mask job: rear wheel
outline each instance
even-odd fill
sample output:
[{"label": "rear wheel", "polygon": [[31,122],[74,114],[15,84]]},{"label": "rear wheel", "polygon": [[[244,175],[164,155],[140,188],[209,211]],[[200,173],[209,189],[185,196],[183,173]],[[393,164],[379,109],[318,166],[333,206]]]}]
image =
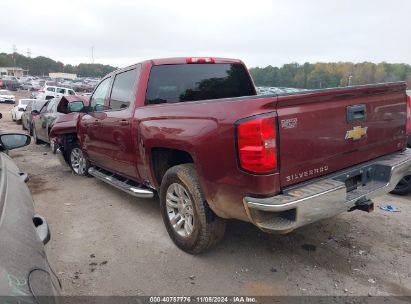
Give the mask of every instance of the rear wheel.
[{"label": "rear wheel", "polygon": [[407,175],[402,178],[393,191],[392,191],[389,193],[400,195],[405,195],[411,192],[411,175]]},{"label": "rear wheel", "polygon": [[208,205],[201,189],[195,169],[193,164],[184,164],[170,168],[165,174],[162,181],[160,192],[161,211],[164,223],[171,238],[176,245],[181,249],[191,254],[198,254],[203,252],[214,246],[223,238],[225,231],[225,220],[215,215]]},{"label": "rear wheel", "polygon": [[72,170],[76,175],[83,176],[88,176],[89,163],[88,163],[87,159],[80,148],[78,144],[79,143],[73,143],[71,147],[68,150],[67,156],[69,165]]}]

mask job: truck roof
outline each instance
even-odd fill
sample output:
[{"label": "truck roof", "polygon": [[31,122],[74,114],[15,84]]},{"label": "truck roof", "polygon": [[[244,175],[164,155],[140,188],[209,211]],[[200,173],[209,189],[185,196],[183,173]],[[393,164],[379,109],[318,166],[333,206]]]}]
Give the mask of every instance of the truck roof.
[{"label": "truck roof", "polygon": [[194,56],[192,57],[181,57],[169,58],[151,59],[152,64],[155,65],[176,64],[185,64],[187,63],[187,59],[194,58],[211,58],[213,59],[215,63],[229,63],[233,64],[238,63],[242,63],[242,61],[238,59],[221,58],[211,57],[204,57]]}]

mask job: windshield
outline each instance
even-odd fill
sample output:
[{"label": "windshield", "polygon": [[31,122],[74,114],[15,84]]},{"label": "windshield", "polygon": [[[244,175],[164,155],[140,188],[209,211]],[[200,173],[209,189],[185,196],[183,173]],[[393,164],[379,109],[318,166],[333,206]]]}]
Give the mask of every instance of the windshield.
[{"label": "windshield", "polygon": [[154,66],[151,70],[146,96],[146,102],[150,104],[163,103],[170,103],[214,99],[235,97],[255,95],[250,77],[242,64],[180,64],[176,65],[164,65]]},{"label": "windshield", "polygon": [[6,90],[0,90],[0,95],[12,95],[10,91]]}]

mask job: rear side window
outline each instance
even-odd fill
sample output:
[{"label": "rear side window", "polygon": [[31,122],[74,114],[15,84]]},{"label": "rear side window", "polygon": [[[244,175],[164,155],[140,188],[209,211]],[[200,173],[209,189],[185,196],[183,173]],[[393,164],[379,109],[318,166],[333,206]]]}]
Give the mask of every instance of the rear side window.
[{"label": "rear side window", "polygon": [[48,86],[47,91],[55,92],[55,88],[51,87],[49,87]]},{"label": "rear side window", "polygon": [[169,103],[182,102],[235,97],[255,95],[253,86],[246,70],[242,64],[181,64],[177,65],[161,65],[152,67],[146,95],[146,104]]},{"label": "rear side window", "polygon": [[123,109],[128,108],[130,104],[134,98],[134,87],[138,71],[137,69],[133,69],[116,75],[113,83],[109,106],[111,110],[119,110]]}]

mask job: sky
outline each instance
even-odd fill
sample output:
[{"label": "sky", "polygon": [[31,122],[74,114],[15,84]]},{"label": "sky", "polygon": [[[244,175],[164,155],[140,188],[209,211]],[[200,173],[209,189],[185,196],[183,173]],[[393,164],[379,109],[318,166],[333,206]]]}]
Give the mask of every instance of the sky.
[{"label": "sky", "polygon": [[209,0],[205,1],[187,0],[38,0],[1,0],[0,5],[1,24],[0,52],[12,53],[14,45],[19,53],[26,55],[29,48],[32,57],[46,56],[67,64],[92,63],[92,46],[94,50],[94,62],[122,67],[152,58],[200,56],[237,58],[243,60],[250,67],[278,66],[292,62],[336,62],[343,61],[360,62],[367,61],[411,64],[411,1],[407,0],[261,0]]}]

